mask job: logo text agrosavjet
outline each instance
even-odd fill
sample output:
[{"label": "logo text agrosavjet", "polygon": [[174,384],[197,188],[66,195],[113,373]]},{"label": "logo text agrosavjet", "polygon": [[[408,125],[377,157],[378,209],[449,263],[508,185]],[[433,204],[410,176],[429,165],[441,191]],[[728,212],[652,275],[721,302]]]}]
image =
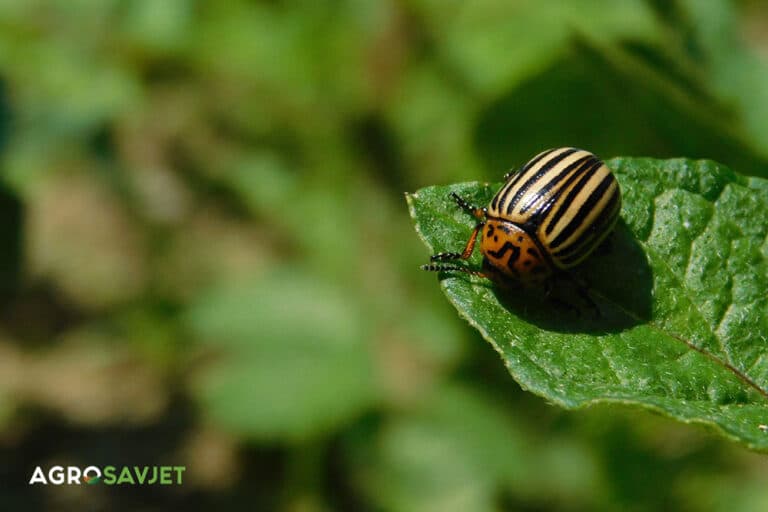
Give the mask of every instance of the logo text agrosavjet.
[{"label": "logo text agrosavjet", "polygon": [[102,468],[95,466],[89,466],[83,469],[76,466],[52,466],[46,471],[37,465],[30,479],[29,484],[58,485],[72,485],[87,484],[91,485],[101,483],[108,485],[181,485],[185,466],[106,466]]}]

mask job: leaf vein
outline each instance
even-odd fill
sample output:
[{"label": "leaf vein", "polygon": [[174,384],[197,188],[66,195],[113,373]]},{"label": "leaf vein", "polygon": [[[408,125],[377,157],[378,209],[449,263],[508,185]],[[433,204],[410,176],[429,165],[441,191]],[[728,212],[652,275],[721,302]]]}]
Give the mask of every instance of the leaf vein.
[{"label": "leaf vein", "polygon": [[[724,360],[707,350],[682,337],[671,332],[668,332],[654,323],[650,322],[648,323],[661,332],[684,343],[689,347],[701,353],[720,365],[733,373],[744,382],[758,391],[764,398],[768,399],[768,390],[760,386],[737,368],[733,364],[728,353],[724,352],[727,358]],[[681,283],[679,278],[674,273],[666,260],[660,257],[658,253],[651,248],[646,246],[646,250],[653,253],[663,266],[664,265],[673,277],[681,286],[687,298],[693,307],[694,311],[700,316],[706,325],[709,325],[706,321],[697,304],[691,300],[686,287]],[[715,337],[722,346],[723,344],[715,332],[711,334]]]}]

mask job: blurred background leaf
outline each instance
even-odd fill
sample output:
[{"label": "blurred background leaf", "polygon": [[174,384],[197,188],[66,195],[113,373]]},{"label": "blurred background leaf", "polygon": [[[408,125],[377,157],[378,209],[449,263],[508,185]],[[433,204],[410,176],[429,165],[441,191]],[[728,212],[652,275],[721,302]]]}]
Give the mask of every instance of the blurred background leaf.
[{"label": "blurred background leaf", "polygon": [[274,275],[226,286],[201,297],[188,313],[190,329],[193,334],[222,351],[220,364],[210,368],[197,384],[203,407],[214,420],[242,435],[268,439],[301,439],[326,433],[374,404],[375,379],[370,348],[361,342],[368,337],[357,305],[332,287],[309,277],[278,269]]}]

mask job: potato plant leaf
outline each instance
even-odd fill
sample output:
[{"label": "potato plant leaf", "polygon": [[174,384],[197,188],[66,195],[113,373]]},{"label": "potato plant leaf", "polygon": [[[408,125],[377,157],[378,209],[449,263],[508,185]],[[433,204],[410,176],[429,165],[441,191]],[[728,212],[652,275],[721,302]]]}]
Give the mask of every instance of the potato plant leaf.
[{"label": "potato plant leaf", "polygon": [[[440,284],[457,311],[498,351],[512,376],[525,388],[562,407],[573,408],[599,403],[631,404],[654,410],[683,422],[705,425],[756,450],[768,450],[768,219],[768,180],[744,177],[715,162],[680,159],[617,158],[607,162],[619,180],[623,196],[622,218],[614,234],[587,262],[574,271],[574,278],[558,278],[549,297],[541,290],[499,286],[465,273],[440,273]],[[419,235],[432,252],[461,250],[468,237],[474,221],[447,197],[451,191],[484,206],[501,184],[464,183],[427,187],[406,196]],[[478,268],[482,261],[478,250],[466,264]],[[584,285],[588,300],[578,292]]]}]

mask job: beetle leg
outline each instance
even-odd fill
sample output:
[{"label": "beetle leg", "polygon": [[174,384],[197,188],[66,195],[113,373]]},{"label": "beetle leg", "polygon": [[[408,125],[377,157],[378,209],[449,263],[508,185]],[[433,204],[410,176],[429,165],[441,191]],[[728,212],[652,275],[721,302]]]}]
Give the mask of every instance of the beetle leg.
[{"label": "beetle leg", "polygon": [[580,316],[581,313],[578,307],[571,303],[567,301],[557,297],[553,296],[548,296],[547,300],[554,304],[561,309],[566,310],[576,315]]},{"label": "beetle leg", "polygon": [[472,275],[478,276],[484,278],[490,278],[484,272],[466,267],[457,265],[433,264],[428,264],[420,266],[422,270],[436,272],[450,271],[454,271],[466,273]]},{"label": "beetle leg", "polygon": [[590,286],[587,281],[569,272],[564,274],[574,283],[576,292],[581,299],[587,304],[589,308],[593,310],[598,317],[602,316],[602,312],[597,304],[589,294]]},{"label": "beetle leg", "polygon": [[[469,259],[474,249],[478,235],[484,226],[484,221],[476,225],[462,253],[439,253],[431,256],[430,261],[434,262],[439,261],[465,260]],[[489,278],[486,273],[466,267],[455,265],[433,264],[428,264],[421,267],[423,270],[432,271],[458,271],[485,278]]]},{"label": "beetle leg", "polygon": [[484,220],[486,213],[486,209],[470,205],[462,198],[457,194],[455,192],[451,192],[450,195],[461,209],[474,216],[478,220]]},{"label": "beetle leg", "polygon": [[593,310],[597,316],[601,316],[601,312],[597,304],[588,293],[588,289],[583,287],[579,285],[577,288],[577,293]]},{"label": "beetle leg", "polygon": [[460,259],[467,260],[471,255],[475,246],[478,234],[482,229],[486,223],[482,222],[476,225],[462,253],[452,252],[439,253],[431,256],[430,261],[448,261]]}]

